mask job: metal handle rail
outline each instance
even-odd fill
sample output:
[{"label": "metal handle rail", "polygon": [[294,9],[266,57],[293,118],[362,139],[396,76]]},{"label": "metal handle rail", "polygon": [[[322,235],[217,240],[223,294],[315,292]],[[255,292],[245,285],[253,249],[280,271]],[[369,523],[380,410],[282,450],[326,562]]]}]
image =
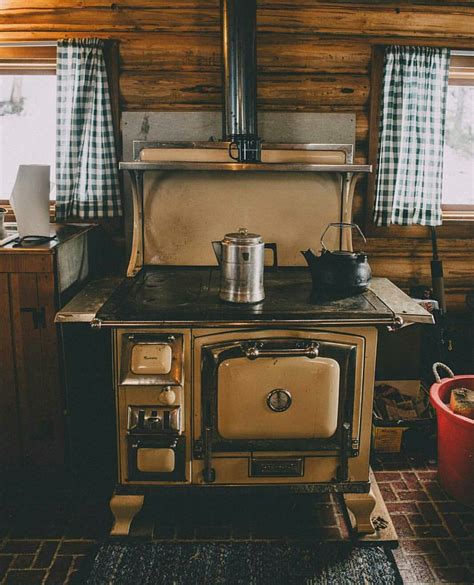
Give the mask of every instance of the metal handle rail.
[{"label": "metal handle rail", "polygon": [[257,344],[253,344],[241,345],[242,350],[248,359],[253,360],[263,357],[277,357],[298,356],[307,357],[311,359],[318,357],[319,353],[319,344],[315,343],[312,343],[304,348],[270,349],[265,350],[261,348],[259,348]]},{"label": "metal handle rail", "polygon": [[216,475],[214,469],[212,466],[212,429],[210,426],[206,425],[203,436],[204,440],[203,442],[204,452],[204,461],[203,478],[206,483],[214,483]]}]

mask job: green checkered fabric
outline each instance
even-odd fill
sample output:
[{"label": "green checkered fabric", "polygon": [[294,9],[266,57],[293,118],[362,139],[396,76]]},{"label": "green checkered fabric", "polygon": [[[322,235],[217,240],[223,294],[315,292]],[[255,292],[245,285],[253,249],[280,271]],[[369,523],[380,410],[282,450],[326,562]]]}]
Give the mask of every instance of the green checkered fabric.
[{"label": "green checkered fabric", "polygon": [[74,39],[59,41],[57,49],[57,141],[56,164],[56,216],[58,221],[65,221],[73,217],[87,219],[110,218],[122,215],[122,207],[117,165],[109,90],[103,51],[103,41],[96,39]]},{"label": "green checkered fabric", "polygon": [[450,50],[443,48],[393,46],[386,48],[383,83],[374,220],[377,225],[397,224],[402,225],[418,224],[432,226],[441,225],[441,205],[443,174],[443,157],[446,103],[450,57]]}]

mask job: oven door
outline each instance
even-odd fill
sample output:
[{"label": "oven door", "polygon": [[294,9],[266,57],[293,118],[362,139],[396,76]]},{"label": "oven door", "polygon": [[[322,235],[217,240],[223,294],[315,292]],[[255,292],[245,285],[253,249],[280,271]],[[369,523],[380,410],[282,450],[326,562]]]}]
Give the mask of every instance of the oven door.
[{"label": "oven door", "polygon": [[347,426],[343,434],[344,423],[352,421],[355,379],[356,346],[313,339],[289,338],[262,338],[250,340],[239,340],[204,346],[202,350],[201,391],[202,435],[205,449],[215,451],[261,451],[334,450],[340,448],[343,437],[348,435]]}]

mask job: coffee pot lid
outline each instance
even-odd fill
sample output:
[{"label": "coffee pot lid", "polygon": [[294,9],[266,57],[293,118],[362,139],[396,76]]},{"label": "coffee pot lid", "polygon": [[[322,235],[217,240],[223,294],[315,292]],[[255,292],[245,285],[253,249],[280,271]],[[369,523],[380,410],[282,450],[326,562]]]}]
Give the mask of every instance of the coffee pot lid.
[{"label": "coffee pot lid", "polygon": [[224,242],[229,242],[243,244],[258,244],[262,243],[262,239],[260,235],[248,232],[247,228],[239,228],[238,232],[229,233],[224,236]]}]

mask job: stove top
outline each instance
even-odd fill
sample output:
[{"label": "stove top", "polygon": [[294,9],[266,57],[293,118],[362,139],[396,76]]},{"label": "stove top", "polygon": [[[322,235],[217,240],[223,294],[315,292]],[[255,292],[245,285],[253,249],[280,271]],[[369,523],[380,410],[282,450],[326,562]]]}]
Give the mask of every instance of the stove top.
[{"label": "stove top", "polygon": [[378,323],[393,323],[394,313],[370,289],[362,294],[342,299],[313,302],[311,298],[311,278],[308,269],[289,267],[265,270],[264,282],[266,298],[258,304],[233,304],[224,302],[219,299],[220,272],[218,267],[192,267],[148,266],[133,278],[125,280],[115,291],[96,315],[104,323],[222,324],[240,324],[260,322],[273,323],[287,322]]}]

